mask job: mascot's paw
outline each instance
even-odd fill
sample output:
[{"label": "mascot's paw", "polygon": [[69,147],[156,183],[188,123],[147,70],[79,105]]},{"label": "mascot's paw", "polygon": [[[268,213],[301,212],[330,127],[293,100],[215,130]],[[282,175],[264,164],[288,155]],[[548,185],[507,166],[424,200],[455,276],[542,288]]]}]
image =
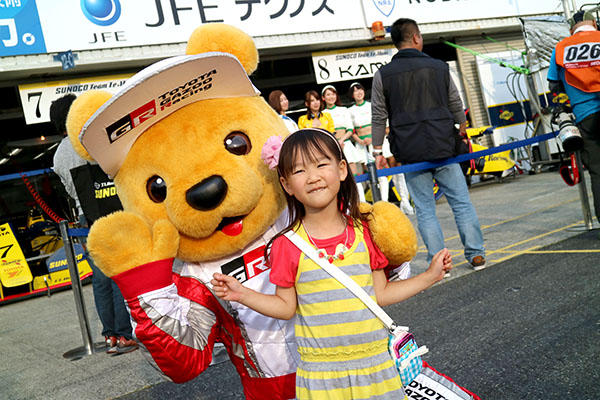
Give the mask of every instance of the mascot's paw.
[{"label": "mascot's paw", "polygon": [[409,261],[415,256],[417,249],[417,237],[414,229],[410,221],[398,207],[388,202],[381,201],[372,205],[365,203],[361,203],[360,208],[362,212],[369,211],[369,207],[372,215],[369,221],[369,228],[372,234],[373,239],[376,244],[383,252],[391,265],[399,265],[404,262]]},{"label": "mascot's paw", "polygon": [[370,213],[372,212],[374,207],[370,203],[362,202],[359,205],[359,211],[362,213]]},{"label": "mascot's paw", "polygon": [[119,211],[99,219],[95,222],[90,230],[87,243],[94,262],[107,276],[111,277],[125,271],[150,262],[176,257],[179,244],[179,233],[172,223],[166,220],[158,220],[152,227],[138,215],[129,212]]}]

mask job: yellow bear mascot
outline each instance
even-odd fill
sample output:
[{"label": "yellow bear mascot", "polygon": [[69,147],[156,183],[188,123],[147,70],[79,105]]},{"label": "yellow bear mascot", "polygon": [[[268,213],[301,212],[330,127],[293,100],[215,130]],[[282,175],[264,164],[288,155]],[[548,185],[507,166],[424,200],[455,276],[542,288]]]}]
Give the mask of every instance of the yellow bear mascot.
[{"label": "yellow bear mascot", "polygon": [[[92,226],[88,239],[88,245],[96,265],[118,284],[131,312],[136,337],[150,354],[156,366],[175,382],[185,382],[197,376],[210,365],[214,343],[223,343],[241,378],[246,397],[250,399],[286,399],[295,397],[295,372],[298,360],[293,322],[268,318],[237,303],[219,300],[213,295],[210,283],[213,273],[220,272],[234,276],[249,287],[267,293],[274,293],[263,253],[268,240],[286,226],[285,199],[276,174],[260,158],[261,149],[270,136],[288,134],[285,125],[263,99],[247,76],[257,68],[258,54],[252,38],[234,27],[222,24],[206,24],[194,31],[188,43],[187,55],[163,60],[146,68],[131,78],[117,95],[96,91],[83,93],[72,105],[67,122],[68,133],[76,150],[86,158],[95,160],[114,181],[124,209],[100,219]],[[396,207],[386,203],[376,203],[370,225],[374,240],[392,263],[397,265],[412,258],[416,251],[416,235],[409,221]]]}]

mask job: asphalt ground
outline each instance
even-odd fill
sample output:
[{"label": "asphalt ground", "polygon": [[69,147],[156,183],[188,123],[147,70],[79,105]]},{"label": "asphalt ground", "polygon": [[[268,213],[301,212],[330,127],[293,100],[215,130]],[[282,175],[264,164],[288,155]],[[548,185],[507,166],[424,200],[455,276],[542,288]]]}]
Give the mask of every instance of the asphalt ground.
[{"label": "asphalt ground", "polygon": [[[555,171],[523,176],[501,182],[489,181],[473,185],[470,192],[482,226],[487,251],[488,269],[472,272],[464,259],[451,211],[443,199],[439,201],[437,210],[455,266],[451,277],[399,305],[386,307],[391,316],[400,323],[410,326],[419,344],[428,346],[431,352],[423,358],[435,368],[485,399],[597,399],[600,393],[600,299],[597,274],[599,268],[600,242],[599,231],[584,229],[578,189],[566,186]],[[97,353],[72,362],[62,357],[63,353],[83,344],[72,291],[56,292],[50,297],[40,297],[0,306],[0,399],[242,399],[239,379],[229,362],[212,366],[197,378],[185,384],[177,385],[167,381],[145,361],[141,351],[115,356]],[[83,291],[94,339],[100,340],[100,326],[93,304],[91,285],[85,285]],[[423,244],[412,264],[413,272],[418,273],[427,268]]]}]

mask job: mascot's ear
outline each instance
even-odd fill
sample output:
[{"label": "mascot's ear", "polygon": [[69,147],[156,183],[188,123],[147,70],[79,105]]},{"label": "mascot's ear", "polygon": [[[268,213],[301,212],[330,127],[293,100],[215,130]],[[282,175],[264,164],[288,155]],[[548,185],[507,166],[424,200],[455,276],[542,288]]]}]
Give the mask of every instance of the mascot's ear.
[{"label": "mascot's ear", "polygon": [[256,70],[258,63],[258,52],[252,37],[248,35],[239,29],[232,26],[220,23],[210,23],[202,25],[194,30],[188,42],[186,50],[186,54],[191,55],[209,52],[220,52],[229,53],[235,55],[243,66],[247,73],[249,75]]},{"label": "mascot's ear", "polygon": [[96,111],[104,103],[111,98],[112,94],[108,92],[99,90],[90,90],[78,96],[71,106],[67,117],[66,126],[68,134],[74,149],[81,157],[93,162],[93,159],[87,152],[79,140],[79,135],[85,123]]}]

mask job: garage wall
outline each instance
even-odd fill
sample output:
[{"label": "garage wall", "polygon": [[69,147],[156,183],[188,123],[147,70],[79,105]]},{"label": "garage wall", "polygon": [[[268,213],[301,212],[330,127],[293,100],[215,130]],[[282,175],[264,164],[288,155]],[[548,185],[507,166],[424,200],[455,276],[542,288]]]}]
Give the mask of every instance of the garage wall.
[{"label": "garage wall", "polygon": [[[457,60],[462,76],[466,99],[475,126],[482,126],[490,124],[488,115],[481,90],[481,86],[478,75],[476,57],[468,52],[457,49]],[[456,44],[480,53],[487,53],[511,50],[506,45],[518,49],[524,49],[524,42],[521,31],[518,32],[490,35],[489,36],[500,43],[493,42],[480,36],[457,38]],[[481,144],[485,146],[493,146],[491,135],[485,135],[481,140]]]}]

